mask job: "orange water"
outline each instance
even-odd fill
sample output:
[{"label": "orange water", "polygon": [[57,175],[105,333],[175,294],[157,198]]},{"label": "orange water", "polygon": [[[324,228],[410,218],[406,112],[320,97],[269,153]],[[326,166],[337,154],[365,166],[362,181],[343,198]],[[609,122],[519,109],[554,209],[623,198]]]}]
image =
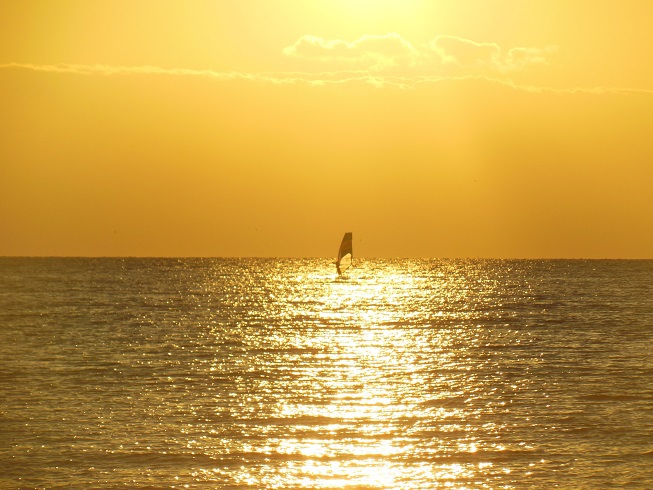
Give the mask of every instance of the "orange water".
[{"label": "orange water", "polygon": [[0,258],[0,487],[160,487],[197,488],[544,488],[653,487],[653,261],[480,261],[360,260],[346,278],[337,280],[332,260],[214,259],[16,259]]}]

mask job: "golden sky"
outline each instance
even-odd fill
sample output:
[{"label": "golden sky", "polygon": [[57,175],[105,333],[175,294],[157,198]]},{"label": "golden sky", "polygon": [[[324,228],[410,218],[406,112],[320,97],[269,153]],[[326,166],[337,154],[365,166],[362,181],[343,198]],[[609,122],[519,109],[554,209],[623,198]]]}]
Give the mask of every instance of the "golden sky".
[{"label": "golden sky", "polygon": [[0,255],[147,256],[334,256],[344,231],[353,231],[355,255],[368,257],[653,258],[653,66],[651,62],[653,2],[568,0],[279,0],[187,1],[177,0],[7,0],[0,5]]}]

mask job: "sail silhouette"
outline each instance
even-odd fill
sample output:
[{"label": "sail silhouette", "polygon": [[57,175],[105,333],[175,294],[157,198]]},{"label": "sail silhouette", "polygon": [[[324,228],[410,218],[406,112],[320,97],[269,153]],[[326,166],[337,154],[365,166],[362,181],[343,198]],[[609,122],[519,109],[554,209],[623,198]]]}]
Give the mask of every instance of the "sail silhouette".
[{"label": "sail silhouette", "polygon": [[353,260],[352,239],[352,233],[350,232],[345,233],[340,245],[338,252],[337,259],[335,263],[337,271],[339,276],[343,274],[352,264]]}]

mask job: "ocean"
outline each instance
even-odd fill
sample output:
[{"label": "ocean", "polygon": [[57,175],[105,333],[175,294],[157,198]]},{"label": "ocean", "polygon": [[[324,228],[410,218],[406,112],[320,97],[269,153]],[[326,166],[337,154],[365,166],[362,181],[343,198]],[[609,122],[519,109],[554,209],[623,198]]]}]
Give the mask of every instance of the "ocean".
[{"label": "ocean", "polygon": [[4,258],[0,258],[0,488],[379,488],[653,488],[653,260],[358,260],[345,279],[338,279],[331,259]]}]

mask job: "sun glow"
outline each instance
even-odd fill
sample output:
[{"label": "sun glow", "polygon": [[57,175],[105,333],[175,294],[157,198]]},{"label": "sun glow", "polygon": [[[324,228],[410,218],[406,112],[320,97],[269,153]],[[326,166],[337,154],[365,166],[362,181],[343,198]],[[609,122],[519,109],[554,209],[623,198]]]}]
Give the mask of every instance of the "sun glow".
[{"label": "sun glow", "polygon": [[[110,1],[30,4],[14,4],[0,15],[0,95],[7,135],[0,150],[3,237],[0,255],[154,256],[328,256],[328,238],[343,232],[333,218],[334,202],[349,202],[349,227],[369,237],[361,257],[648,257],[653,243],[650,191],[653,150],[647,129],[652,126],[653,74],[646,62],[653,35],[646,21],[653,15],[653,3],[619,3],[599,9],[586,2],[501,2],[384,0],[202,2],[198,5],[145,0],[116,8]],[[335,187],[333,174],[344,176]]]},{"label": "sun glow", "polygon": [[423,0],[337,0],[331,3],[338,9],[348,9],[350,12],[370,16],[376,16],[374,15],[389,17],[402,12],[412,15],[416,14],[420,6],[423,6],[426,2]]},{"label": "sun glow", "polygon": [[[421,38],[425,25],[425,17],[429,11],[433,10],[434,6],[422,0],[352,0],[337,0],[325,4],[317,1],[313,5],[313,14],[320,17],[326,25],[338,27],[335,31],[350,38],[352,41],[365,35],[381,35],[391,32],[398,32],[404,35]],[[311,34],[321,34],[320,30]]]}]

